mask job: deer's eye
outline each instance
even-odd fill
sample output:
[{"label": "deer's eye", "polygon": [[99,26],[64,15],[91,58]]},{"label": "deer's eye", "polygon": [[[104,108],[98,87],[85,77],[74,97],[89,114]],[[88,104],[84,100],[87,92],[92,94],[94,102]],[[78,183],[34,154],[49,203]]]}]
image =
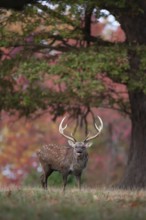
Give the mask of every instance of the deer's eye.
[{"label": "deer's eye", "polygon": [[81,147],[83,151],[85,149],[87,148],[84,146]]}]

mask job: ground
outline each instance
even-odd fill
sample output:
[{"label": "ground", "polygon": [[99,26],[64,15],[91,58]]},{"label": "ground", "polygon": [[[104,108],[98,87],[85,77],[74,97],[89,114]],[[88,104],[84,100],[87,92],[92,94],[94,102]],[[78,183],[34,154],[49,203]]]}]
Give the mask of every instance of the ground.
[{"label": "ground", "polygon": [[11,188],[0,188],[0,220],[20,220],[28,219],[35,220],[39,219],[64,220],[83,220],[124,220],[146,220],[146,191],[125,191],[113,189],[93,189],[85,188],[80,191],[76,188],[68,188],[64,194],[61,188],[51,188],[46,191],[39,188]]}]

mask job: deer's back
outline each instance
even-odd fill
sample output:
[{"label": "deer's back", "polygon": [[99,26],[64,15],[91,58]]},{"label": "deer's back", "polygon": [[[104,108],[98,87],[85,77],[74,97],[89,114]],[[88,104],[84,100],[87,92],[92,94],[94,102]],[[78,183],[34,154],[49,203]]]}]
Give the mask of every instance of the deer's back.
[{"label": "deer's back", "polygon": [[37,151],[37,155],[41,164],[46,164],[50,166],[51,166],[52,169],[56,170],[60,170],[68,169],[69,166],[72,161],[73,153],[73,149],[71,147],[55,145],[51,144],[52,145],[47,145],[42,147],[41,149]]}]

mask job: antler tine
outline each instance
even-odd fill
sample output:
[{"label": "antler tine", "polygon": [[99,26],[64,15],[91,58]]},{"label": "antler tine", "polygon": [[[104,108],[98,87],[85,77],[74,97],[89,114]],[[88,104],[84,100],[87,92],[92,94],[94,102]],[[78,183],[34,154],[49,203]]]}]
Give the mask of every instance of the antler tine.
[{"label": "antler tine", "polygon": [[95,123],[94,122],[95,127],[98,132],[99,133],[97,133],[93,136],[89,137],[89,133],[87,136],[85,140],[83,141],[87,141],[86,142],[97,137],[100,133],[103,128],[103,123],[100,117],[98,116],[97,116],[100,122],[100,126],[99,126]]},{"label": "antler tine", "polygon": [[62,133],[64,129],[65,130],[67,127],[67,123],[64,127],[62,126],[64,121],[66,117],[64,117],[60,123],[59,128],[59,132]]},{"label": "antler tine", "polygon": [[71,132],[71,136],[74,140],[76,143],[76,139],[74,138],[72,133]]},{"label": "antler tine", "polygon": [[90,133],[91,132],[89,132],[83,142],[85,142],[88,137],[89,137]]},{"label": "antler tine", "polygon": [[63,123],[66,117],[64,117],[60,123],[59,128],[59,130],[60,134],[61,134],[66,138],[74,142],[76,142],[75,138],[71,135],[72,136],[69,136],[65,134],[64,135],[64,131],[67,127],[67,123],[63,128]]},{"label": "antler tine", "polygon": [[97,116],[100,122],[100,125],[99,128],[95,122],[95,125],[96,128],[100,133],[103,128],[103,123],[100,117],[98,116]]}]

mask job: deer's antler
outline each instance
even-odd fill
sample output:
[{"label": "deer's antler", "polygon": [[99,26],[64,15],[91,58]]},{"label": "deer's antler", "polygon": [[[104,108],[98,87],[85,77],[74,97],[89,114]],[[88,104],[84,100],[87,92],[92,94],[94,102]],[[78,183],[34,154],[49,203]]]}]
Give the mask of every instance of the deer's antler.
[{"label": "deer's antler", "polygon": [[59,131],[60,133],[61,134],[66,138],[69,140],[74,141],[72,142],[76,142],[76,140],[71,133],[71,136],[69,136],[65,134],[64,135],[64,131],[67,127],[67,123],[63,128],[63,123],[66,117],[64,117],[60,123],[59,127]]},{"label": "deer's antler", "polygon": [[100,123],[99,127],[96,123],[97,122],[94,123],[95,127],[98,132],[93,136],[89,137],[89,134],[87,135],[84,141],[85,142],[86,142],[95,138],[98,136],[103,128],[103,124],[102,119],[98,116],[96,117],[99,119]]}]

